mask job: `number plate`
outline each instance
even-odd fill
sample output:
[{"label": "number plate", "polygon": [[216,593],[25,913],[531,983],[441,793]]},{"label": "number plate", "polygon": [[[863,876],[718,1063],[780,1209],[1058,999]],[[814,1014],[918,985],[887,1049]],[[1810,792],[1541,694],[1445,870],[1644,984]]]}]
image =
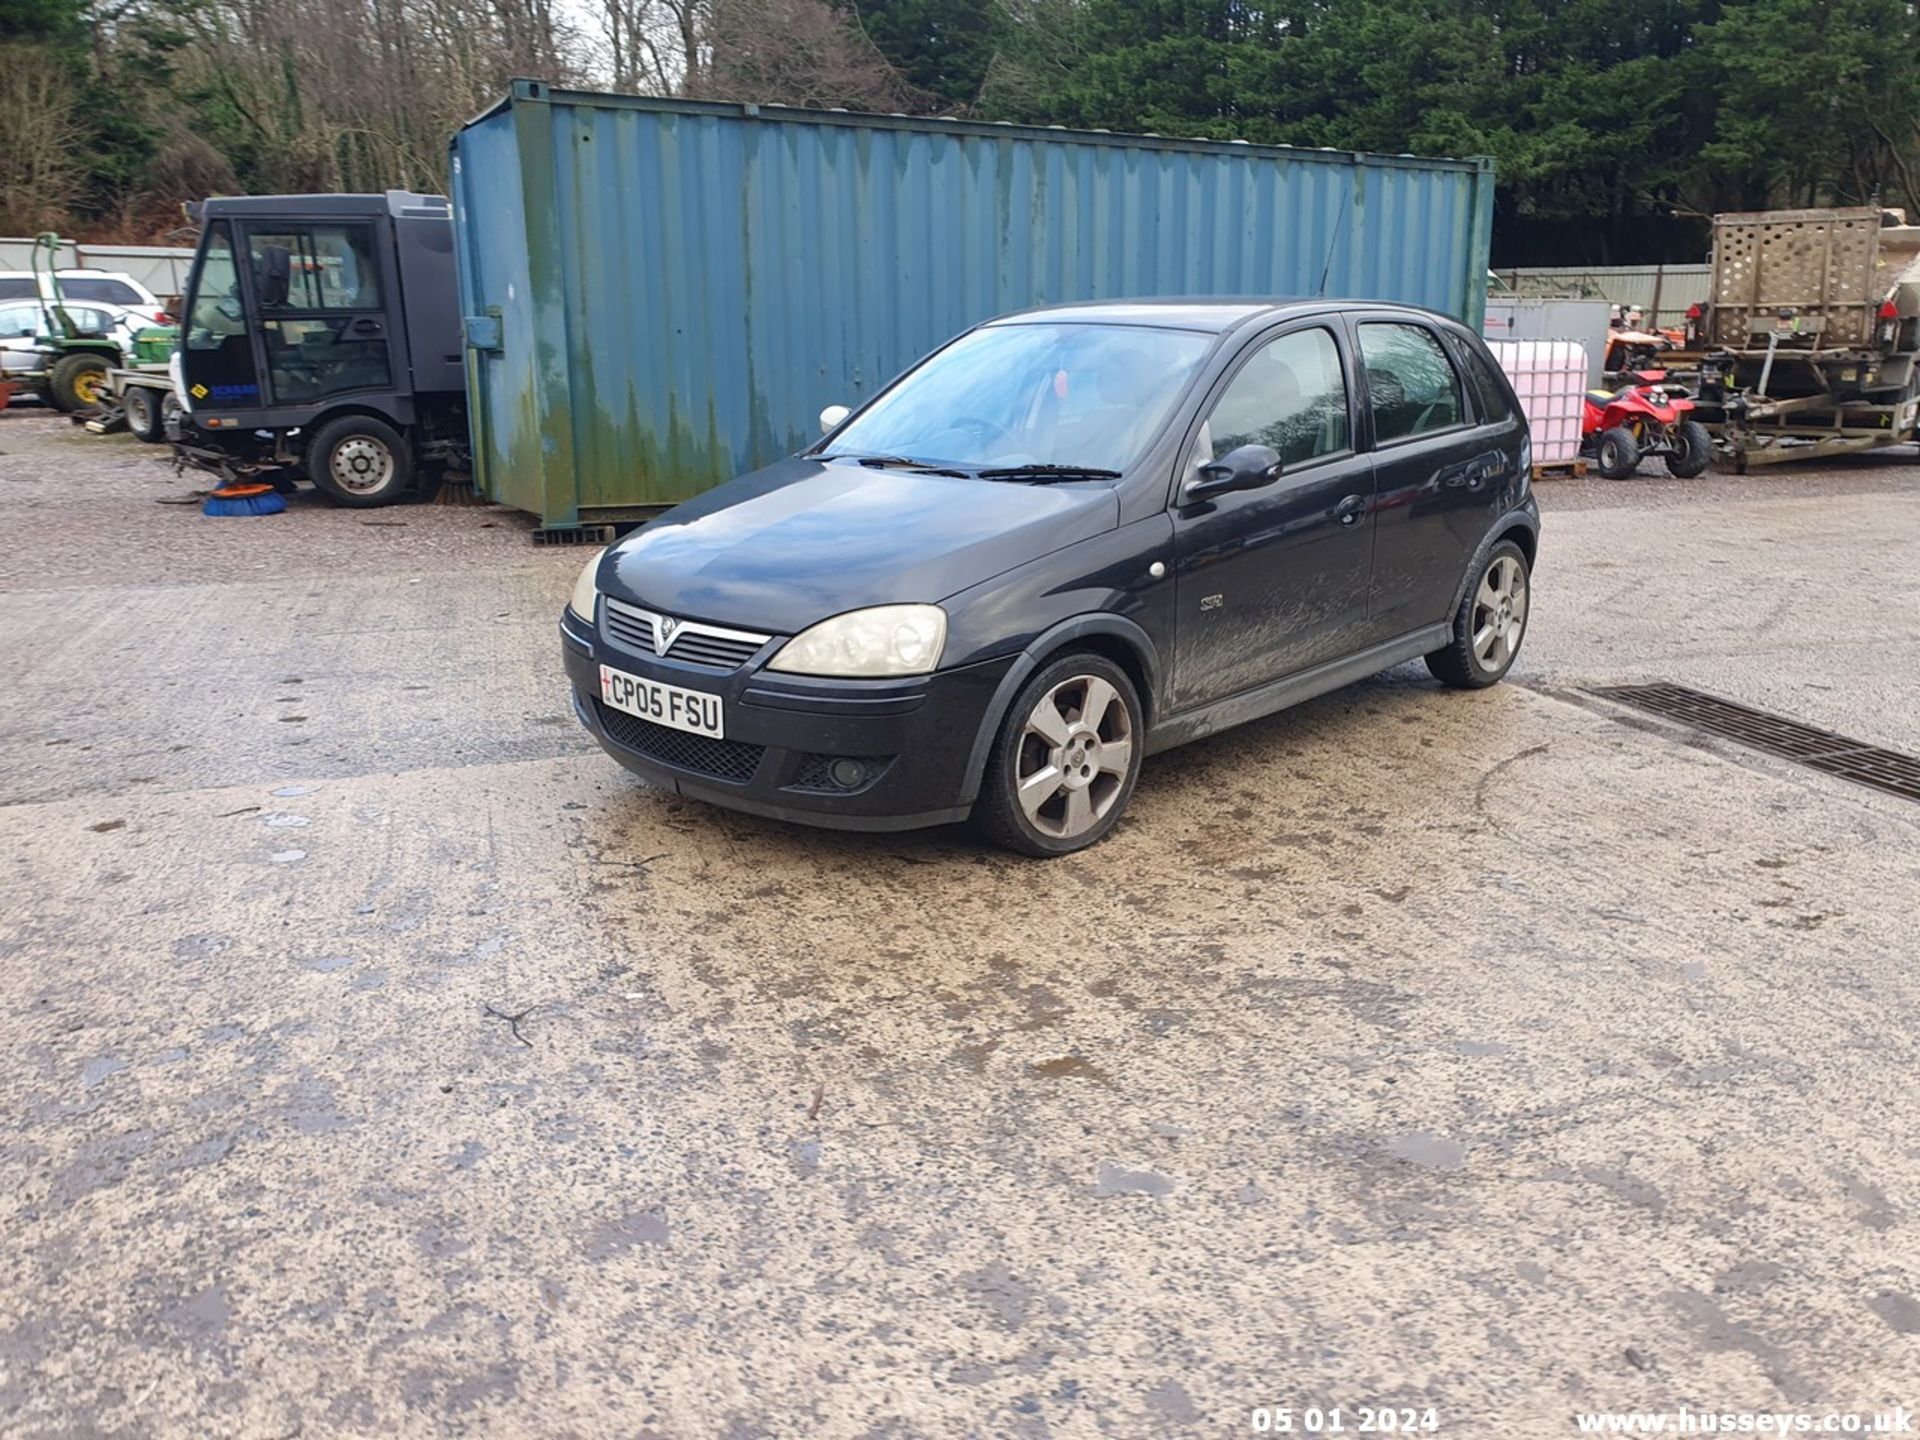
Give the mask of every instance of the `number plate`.
[{"label": "number plate", "polygon": [[718,696],[667,685],[622,672],[602,664],[600,668],[601,699],[609,706],[660,725],[716,739],[724,738],[723,705]]}]

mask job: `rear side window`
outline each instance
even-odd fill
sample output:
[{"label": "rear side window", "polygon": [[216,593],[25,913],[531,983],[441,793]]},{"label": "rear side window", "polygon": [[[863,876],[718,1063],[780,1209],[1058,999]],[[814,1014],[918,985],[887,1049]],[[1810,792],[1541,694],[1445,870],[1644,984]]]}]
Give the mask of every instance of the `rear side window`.
[{"label": "rear side window", "polygon": [[1489,424],[1500,423],[1511,418],[1513,411],[1506,386],[1482,353],[1467,340],[1455,334],[1449,334],[1447,338],[1456,360],[1465,372],[1478,404],[1482,421]]},{"label": "rear side window", "polygon": [[1466,418],[1459,378],[1435,336],[1424,327],[1392,322],[1367,322],[1359,326],[1360,347],[1367,374],[1368,403],[1373,417],[1376,443],[1383,444],[1458,425]]},{"label": "rear side window", "polygon": [[128,283],[110,278],[90,277],[59,277],[59,288],[65,299],[125,306],[140,306],[146,303],[140,293]]},{"label": "rear side window", "polygon": [[14,277],[12,278],[0,278],[0,301],[34,298],[36,292],[30,277]]}]

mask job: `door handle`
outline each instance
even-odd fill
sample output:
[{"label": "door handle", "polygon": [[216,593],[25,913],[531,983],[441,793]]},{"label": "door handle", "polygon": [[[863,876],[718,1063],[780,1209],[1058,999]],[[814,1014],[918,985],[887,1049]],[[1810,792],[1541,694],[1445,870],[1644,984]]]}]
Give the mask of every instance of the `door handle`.
[{"label": "door handle", "polygon": [[1350,526],[1358,522],[1366,510],[1366,499],[1359,495],[1348,495],[1341,500],[1335,508],[1334,514],[1339,523],[1344,526]]},{"label": "door handle", "polygon": [[351,322],[350,329],[356,332],[365,333],[377,332],[381,327],[382,322],[378,318],[368,317],[361,317]]}]

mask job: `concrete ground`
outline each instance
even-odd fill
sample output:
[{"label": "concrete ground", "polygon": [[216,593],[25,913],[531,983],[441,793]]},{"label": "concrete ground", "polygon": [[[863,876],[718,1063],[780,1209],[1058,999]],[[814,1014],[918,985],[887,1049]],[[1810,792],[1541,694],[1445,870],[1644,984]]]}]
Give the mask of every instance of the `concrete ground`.
[{"label": "concrete ground", "polygon": [[1920,999],[1913,968],[1920,806],[1658,723],[1583,694],[1601,681],[1676,679],[1890,746],[1920,750],[1920,464],[1901,452],[1828,471],[1543,485],[1547,527],[1531,633],[1511,683],[1469,697],[1440,691],[1417,666],[1153,761],[1116,836],[1087,855],[1042,866],[978,848],[962,831],[863,839],[724,815],[641,786],[588,744],[567,713],[552,625],[583,556],[531,546],[525,517],[484,507],[342,512],[305,498],[277,519],[208,521],[153,451],[15,409],[0,424],[0,957],[7,983],[0,1103],[0,1431],[9,1435],[1208,1436],[1250,1431],[1254,1407],[1431,1407],[1445,1435],[1571,1435],[1577,1409],[1873,1409],[1920,1402]]}]

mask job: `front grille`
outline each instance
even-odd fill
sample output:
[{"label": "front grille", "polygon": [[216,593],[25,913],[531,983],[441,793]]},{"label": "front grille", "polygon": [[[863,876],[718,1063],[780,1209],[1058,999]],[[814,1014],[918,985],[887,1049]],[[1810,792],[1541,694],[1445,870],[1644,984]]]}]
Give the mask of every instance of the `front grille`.
[{"label": "front grille", "polygon": [[665,727],[593,701],[599,722],[608,736],[618,744],[668,766],[741,784],[754,777],[765,747],[744,742],[715,739]]},{"label": "front grille", "polygon": [[1591,693],[1642,709],[1835,776],[1913,800],[1920,800],[1920,759],[1679,685],[1655,684],[1596,688]]},{"label": "front grille", "polygon": [[[629,650],[719,670],[736,669],[750,661],[772,637],[688,621],[670,620],[645,610],[607,597],[602,604],[604,634],[608,640]],[[668,636],[662,647],[661,636]]]},{"label": "front grille", "polygon": [[653,617],[642,612],[631,611],[609,600],[603,603],[604,627],[608,638],[628,649],[647,654],[655,654]]}]

